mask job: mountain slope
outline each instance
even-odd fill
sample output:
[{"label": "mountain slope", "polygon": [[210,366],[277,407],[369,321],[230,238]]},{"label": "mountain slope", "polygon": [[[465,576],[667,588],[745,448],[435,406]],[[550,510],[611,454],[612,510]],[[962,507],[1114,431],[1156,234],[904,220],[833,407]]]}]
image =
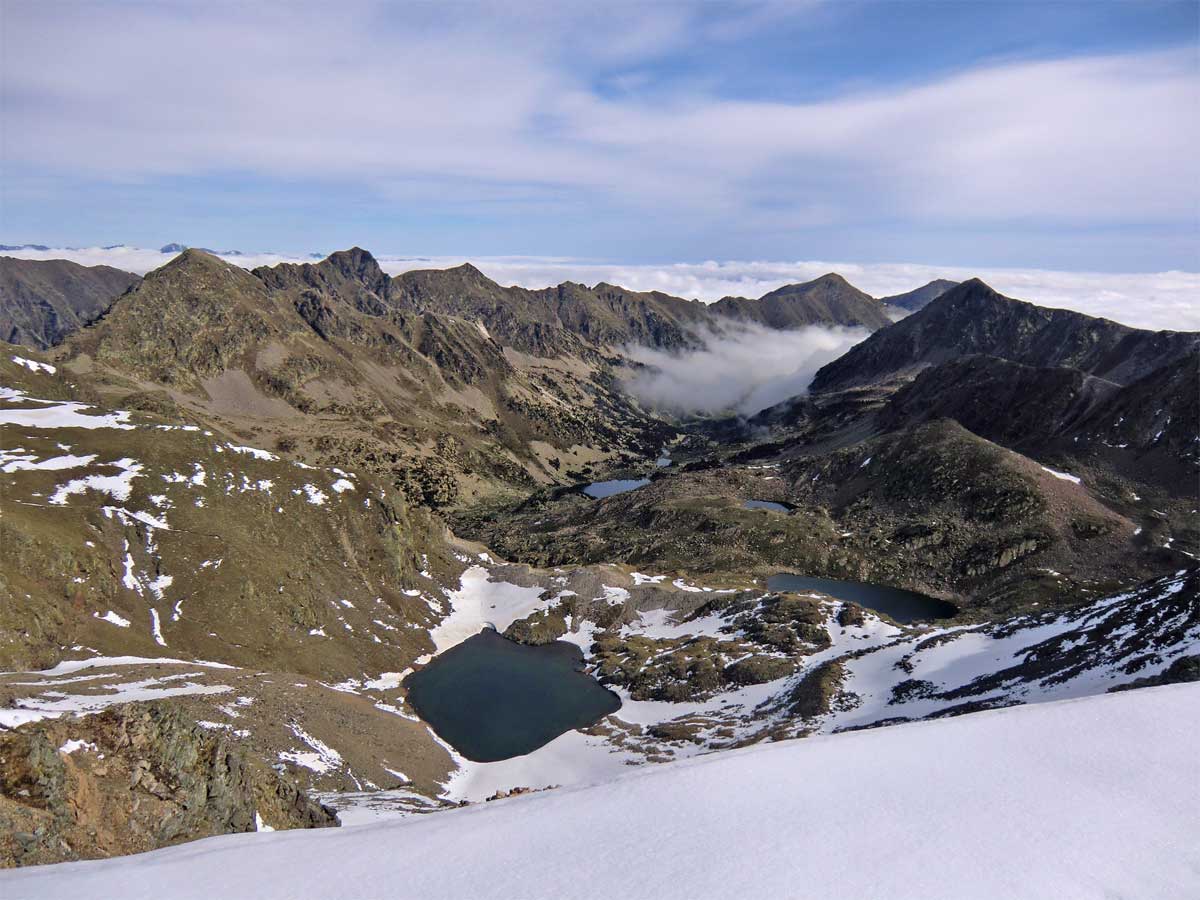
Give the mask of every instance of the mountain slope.
[{"label": "mountain slope", "polygon": [[0,256],[0,341],[43,349],[60,343],[66,336],[98,318],[118,296],[140,281],[139,276],[106,266],[85,267],[66,260],[35,261]]},{"label": "mountain slope", "polygon": [[891,397],[879,417],[880,425],[890,431],[941,418],[951,418],[978,435],[1016,449],[1024,445],[1040,446],[1071,428],[1122,388],[1115,384],[1071,368],[1029,366],[991,356],[975,355],[959,357],[926,369]]},{"label": "mountain slope", "polygon": [[[547,792],[478,807],[357,828],[225,837],[126,859],[0,872],[0,887],[23,898],[118,896],[131,900],[249,894],[264,898],[306,895],[316,883],[330,900],[373,897],[402,870],[398,894],[431,898],[634,896],[691,899],[736,889],[753,896],[901,896],[944,898],[1022,893],[1034,896],[1184,896],[1190,891],[1200,859],[1194,836],[1194,812],[1200,798],[1189,728],[1200,714],[1200,687],[1180,685],[796,742],[789,741],[658,767],[596,786]],[[872,865],[820,848],[877,847]],[[946,852],[965,834],[987,835],[967,854]],[[597,830],[596,821],[622,824]]]},{"label": "mountain slope", "polygon": [[[5,576],[0,588],[0,668],[43,668],[57,663],[72,645],[82,644],[105,656],[153,655],[165,646],[173,654],[234,664],[289,668],[331,681],[362,673],[364,665],[393,671],[430,647],[421,636],[374,625],[428,618],[428,605],[402,591],[431,582],[421,571],[455,572],[438,524],[424,511],[410,509],[397,491],[358,474],[303,466],[264,450],[235,444],[195,425],[164,421],[160,417],[44,399],[66,385],[61,376],[27,372],[0,358],[0,378],[7,389],[0,410],[0,455],[5,513],[0,522],[0,556]],[[311,653],[316,631],[325,631],[319,656]]]},{"label": "mountain slope", "polygon": [[960,357],[926,369],[890,397],[875,421],[886,430],[898,430],[938,418],[952,418],[974,433],[1005,446],[1039,456],[1070,457],[1172,491],[1196,476],[1200,453],[1195,437],[1200,431],[1200,349],[1196,349],[1124,386],[1065,367],[1034,367],[986,356]]},{"label": "mountain slope", "polygon": [[913,312],[921,309],[953,287],[957,286],[958,282],[942,279],[936,279],[918,288],[904,293],[880,298],[880,302],[886,306],[894,307]]},{"label": "mountain slope", "polygon": [[892,324],[880,301],[855,288],[839,275],[831,273],[806,283],[786,285],[755,300],[738,297],[724,297],[709,307],[714,315],[742,322],[752,322],[774,329],[794,329],[809,325],[837,325],[851,327],[864,327],[874,331]]},{"label": "mountain slope", "polygon": [[909,377],[921,369],[964,355],[985,354],[1028,365],[1068,367],[1124,385],[1185,354],[1200,341],[1198,333],[1142,331],[1071,311],[1044,308],[1002,296],[976,278],[952,288],[918,312],[871,336],[817,373],[810,389],[815,392],[826,392]]},{"label": "mountain slope", "polygon": [[604,359],[576,336],[568,334],[577,352],[545,359],[516,352],[495,342],[481,322],[412,307],[370,256],[356,247],[315,264],[284,264],[252,273],[197,250],[187,250],[122,297],[104,318],[56,352],[56,359],[115,404],[189,415],[231,438],[279,448],[307,461],[367,468],[426,505],[448,505],[463,496],[521,489],[556,481],[612,456],[647,456],[673,431],[644,412],[619,390]]}]

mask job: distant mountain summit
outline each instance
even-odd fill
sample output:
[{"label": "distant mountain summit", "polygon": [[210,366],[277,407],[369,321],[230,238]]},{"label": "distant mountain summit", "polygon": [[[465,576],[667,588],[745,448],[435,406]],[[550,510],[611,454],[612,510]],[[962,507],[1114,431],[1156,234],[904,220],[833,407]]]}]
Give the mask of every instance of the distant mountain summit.
[{"label": "distant mountain summit", "polygon": [[971,279],[947,291],[919,311],[870,337],[818,372],[812,384],[812,391],[823,392],[911,377],[921,370],[966,355],[983,354],[1031,366],[1068,367],[1124,385],[1189,352],[1200,338],[1198,333],[1140,330],[1068,310],[1046,308],[1003,296],[979,279]]},{"label": "distant mountain summit", "polygon": [[141,281],[137,275],[106,266],[87,267],[65,260],[29,260],[0,256],[0,341],[45,349],[62,341],[67,335],[98,318],[118,296]]},{"label": "distant mountain summit", "polygon": [[873,330],[887,327],[891,322],[880,301],[851,285],[841,275],[830,273],[809,282],[785,285],[755,300],[738,297],[725,297],[710,306],[715,315],[738,321],[757,323],[775,329],[793,329],[811,325],[835,325],[866,328]]},{"label": "distant mountain summit", "polygon": [[218,251],[207,248],[190,248],[186,245],[179,243],[169,243],[160,248],[159,252],[165,254],[177,254],[189,249],[197,249],[207,253],[224,256],[241,256],[245,255],[242,251],[236,250],[228,250]]},{"label": "distant mountain summit", "polygon": [[880,298],[880,302],[886,306],[893,307],[909,311],[916,311],[924,307],[950,289],[957,286],[959,282],[943,279],[937,279],[911,291],[895,295]]}]

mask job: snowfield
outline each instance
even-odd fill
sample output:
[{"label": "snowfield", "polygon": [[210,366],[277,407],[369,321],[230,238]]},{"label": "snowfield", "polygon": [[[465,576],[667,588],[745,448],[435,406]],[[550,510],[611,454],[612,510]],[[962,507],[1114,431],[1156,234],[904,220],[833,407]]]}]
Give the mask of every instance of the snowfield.
[{"label": "snowfield", "polygon": [[696,898],[742,896],[847,898],[1114,897],[1162,898],[1200,895],[1200,760],[1195,751],[1195,722],[1200,720],[1200,685],[1178,685],[977,713],[961,717],[756,746],[639,770],[602,785],[552,791],[446,812],[343,829],[230,835],[132,857],[0,872],[0,895],[16,898],[118,897],[127,900],[230,897],[417,898]]}]

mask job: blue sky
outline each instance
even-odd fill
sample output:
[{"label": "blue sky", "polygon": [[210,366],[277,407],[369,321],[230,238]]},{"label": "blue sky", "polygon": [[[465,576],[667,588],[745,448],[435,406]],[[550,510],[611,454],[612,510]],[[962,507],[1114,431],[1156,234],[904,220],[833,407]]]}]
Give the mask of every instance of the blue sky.
[{"label": "blue sky", "polygon": [[1200,6],[1196,2],[958,3],[424,4],[14,3],[3,5],[0,54],[3,178],[0,241],[67,245],[184,243],[245,250],[323,251],[356,244],[391,255],[563,256],[639,263],[717,259],[814,259],[1118,271],[1199,270]]}]

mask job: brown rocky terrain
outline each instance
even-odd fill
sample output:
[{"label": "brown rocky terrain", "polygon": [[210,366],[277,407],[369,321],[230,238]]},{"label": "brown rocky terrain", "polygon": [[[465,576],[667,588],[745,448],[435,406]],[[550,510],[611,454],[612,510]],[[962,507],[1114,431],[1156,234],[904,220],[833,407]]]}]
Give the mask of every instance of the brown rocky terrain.
[{"label": "brown rocky terrain", "polygon": [[[977,437],[950,420],[940,421],[813,454],[801,442],[744,462],[703,460],[656,473],[649,486],[596,501],[575,492],[541,492],[513,510],[483,509],[456,517],[456,530],[478,538],[510,558],[544,566],[592,563],[615,557],[656,571],[746,575],[761,578],[780,571],[893,585],[951,599],[975,615],[1005,614],[1021,604],[1066,605],[1119,584],[1152,576],[1189,561],[1178,549],[1161,549],[1161,532],[1144,529],[1142,513],[1114,511],[1086,485],[1065,480],[1025,457]],[[789,512],[744,508],[746,500],[767,500],[787,505]],[[1194,541],[1182,515],[1176,524],[1184,550]]]},{"label": "brown rocky terrain", "polygon": [[[389,278],[357,248],[316,263],[246,271],[190,250],[118,299],[105,316],[48,354],[0,347],[0,664],[0,747],[0,816],[12,816],[11,861],[25,863],[131,851],[227,831],[326,823],[326,814],[295,791],[332,792],[335,807],[370,801],[417,813],[454,804],[449,778],[468,769],[412,712],[403,679],[449,645],[445,625],[457,616],[458,641],[503,613],[467,588],[530,589],[520,613],[496,627],[517,643],[575,642],[589,671],[629,700],[658,705],[587,729],[587,747],[634,764],[779,738],[1021,702],[1100,665],[1105,684],[1166,677],[1197,633],[1195,504],[1196,356],[1185,335],[1151,334],[999,299],[969,282],[865,342],[882,341],[923,315],[952,335],[943,359],[926,324],[901,336],[909,355],[870,352],[880,379],[796,400],[751,422],[662,420],[621,391],[622,342],[686,348],[708,312],[677,298],[569,284],[538,292],[498,286],[470,267]],[[779,571],[909,587],[959,604],[951,625],[901,624],[825,594],[767,592],[763,578]],[[774,292],[767,327],[792,327],[854,289],[831,278]],[[580,493],[585,482],[608,476],[653,476],[647,486],[598,501]],[[970,649],[975,639],[1002,642],[1019,633],[1038,651],[1011,663]],[[926,661],[963,636],[957,647],[973,665],[947,675]],[[660,470],[651,460],[669,442],[675,462]],[[746,500],[776,501],[784,510],[745,508]]]},{"label": "brown rocky terrain", "polygon": [[306,796],[291,780],[240,751],[224,733],[204,729],[166,703],[119,705],[87,717],[44,721],[0,733],[0,867],[108,857],[140,852],[213,835],[269,829],[328,827],[339,824],[334,812]]},{"label": "brown rocky terrain", "polygon": [[139,276],[107,266],[82,266],[66,260],[29,260],[0,256],[0,341],[42,349],[46,349],[59,343],[72,333],[97,319],[118,296],[140,281]]},{"label": "brown rocky terrain", "polygon": [[480,322],[410,309],[394,302],[388,279],[363,251],[347,251],[314,265],[283,265],[253,274],[198,251],[186,251],[119,300],[102,320],[55,352],[54,357],[114,405],[133,406],[203,421],[211,430],[307,461],[366,469],[403,489],[415,501],[431,506],[449,505],[475,495],[524,489],[559,480],[609,457],[648,455],[673,430],[644,412],[622,392],[602,358],[566,356],[544,359],[495,343]]}]

